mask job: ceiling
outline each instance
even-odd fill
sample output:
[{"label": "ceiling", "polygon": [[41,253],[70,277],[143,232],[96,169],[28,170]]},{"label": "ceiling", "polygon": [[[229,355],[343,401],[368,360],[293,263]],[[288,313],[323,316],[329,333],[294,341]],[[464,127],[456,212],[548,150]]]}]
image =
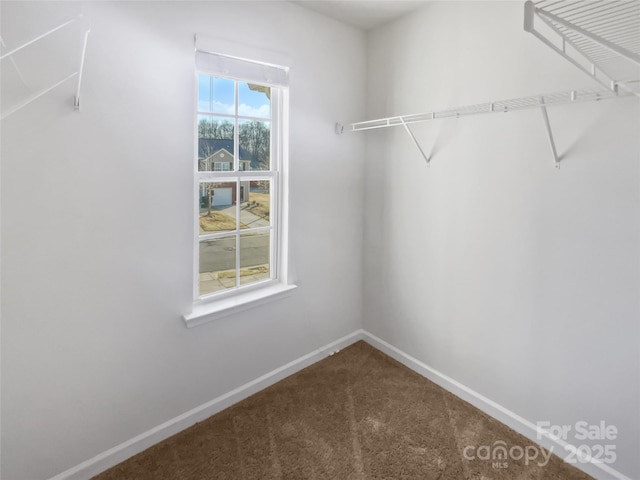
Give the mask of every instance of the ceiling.
[{"label": "ceiling", "polygon": [[425,0],[291,0],[292,2],[322,14],[343,22],[362,29],[367,30],[371,29],[396,19],[425,5]]}]

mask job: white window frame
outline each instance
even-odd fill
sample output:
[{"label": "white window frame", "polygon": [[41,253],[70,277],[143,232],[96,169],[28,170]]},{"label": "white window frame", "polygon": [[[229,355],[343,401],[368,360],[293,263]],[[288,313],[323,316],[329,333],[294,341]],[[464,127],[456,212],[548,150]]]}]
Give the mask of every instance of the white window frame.
[{"label": "white window frame", "polygon": [[[182,316],[188,328],[276,300],[289,294],[296,286],[289,283],[287,278],[288,184],[288,85],[270,83],[263,78],[249,78],[253,67],[265,66],[264,70],[272,72],[274,68],[287,68],[251,60],[242,60],[235,56],[227,57],[223,54],[213,53],[216,61],[230,59],[232,66],[238,66],[237,73],[225,63],[224,68],[202,68],[199,64],[195,70],[195,81],[194,134],[195,141],[194,170],[194,251],[193,274],[193,307],[191,313]],[[200,184],[208,182],[236,182],[239,187],[242,181],[269,179],[271,195],[270,216],[270,279],[246,285],[240,285],[238,279],[234,288],[200,296],[199,291],[199,258],[200,242],[204,239],[212,239],[225,234],[199,235],[199,222]],[[233,163],[234,169],[230,171],[198,171],[198,115],[212,113],[198,111],[198,74],[203,74],[271,87],[271,117],[270,121],[271,139],[271,165],[268,171],[240,169],[239,141],[234,141]],[[254,119],[238,113],[238,87],[235,91],[235,115],[228,116],[234,123],[234,139],[239,139],[238,120]],[[236,189],[236,219],[240,219],[240,187]],[[240,236],[244,229],[226,234]],[[236,255],[236,269],[239,269],[239,251]],[[254,120],[266,121],[265,117]],[[235,242],[239,246],[239,237]],[[218,117],[225,115],[213,114]]]}]

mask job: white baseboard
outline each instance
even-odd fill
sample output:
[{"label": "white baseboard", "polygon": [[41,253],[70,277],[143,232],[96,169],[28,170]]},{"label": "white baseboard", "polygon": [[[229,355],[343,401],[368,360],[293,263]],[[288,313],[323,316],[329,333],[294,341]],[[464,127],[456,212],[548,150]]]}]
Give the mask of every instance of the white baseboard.
[{"label": "white baseboard", "polygon": [[[536,425],[466,386],[432,368],[372,334],[360,329],[266,374],[133,438],[49,479],[50,480],[87,480],[198,422],[202,421],[257,392],[311,365],[333,353],[358,341],[363,340],[423,376],[538,444],[555,452],[564,452],[567,445],[563,440],[546,435],[539,439]],[[576,467],[598,480],[632,480],[606,464],[593,462],[575,464]]]},{"label": "white baseboard", "polygon": [[[404,365],[462,399],[541,446],[563,457],[559,452],[566,452],[567,443],[562,440],[544,433],[539,439],[539,431],[536,425],[522,417],[464,385],[421,362],[381,339],[364,330],[364,340],[371,345]],[[598,480],[633,480],[604,463],[593,461],[572,464],[577,468]]]},{"label": "white baseboard", "polygon": [[208,402],[139,435],[51,478],[48,480],[87,480],[181,431],[197,423],[206,419],[232,405],[315,363],[336,351],[346,347],[364,338],[364,330],[358,330],[264,375]]}]

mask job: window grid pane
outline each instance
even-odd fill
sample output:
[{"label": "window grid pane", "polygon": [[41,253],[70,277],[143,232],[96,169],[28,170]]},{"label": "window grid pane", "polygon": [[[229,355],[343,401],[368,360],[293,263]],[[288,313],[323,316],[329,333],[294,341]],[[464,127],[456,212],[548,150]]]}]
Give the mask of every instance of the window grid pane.
[{"label": "window grid pane", "polygon": [[236,141],[236,135],[235,120],[224,117],[205,115],[198,115],[198,171],[225,171],[233,169],[234,159],[234,153]]},{"label": "window grid pane", "polygon": [[[276,173],[272,168],[272,88],[203,74],[198,76],[198,172],[236,172],[235,179],[208,174],[199,178],[199,231],[202,238],[199,242],[198,296],[202,297],[235,289],[275,278],[274,262],[274,227],[271,209],[274,204],[272,189]],[[250,179],[251,171],[260,171],[261,177]],[[217,115],[207,115],[202,112],[212,113]]]},{"label": "window grid pane", "polygon": [[237,261],[237,235],[233,235],[214,239],[206,240],[199,242],[199,254],[198,289],[200,296],[227,290],[236,287],[238,282],[236,265]]},{"label": "window grid pane", "polygon": [[271,251],[270,243],[271,241],[271,231],[263,231],[261,232],[243,233],[240,237],[240,250],[239,255],[240,261],[239,280],[241,285],[244,285],[270,279]]},{"label": "window grid pane", "polygon": [[240,160],[245,162],[249,170],[270,170],[271,144],[271,122],[251,119],[238,118],[238,132]]}]

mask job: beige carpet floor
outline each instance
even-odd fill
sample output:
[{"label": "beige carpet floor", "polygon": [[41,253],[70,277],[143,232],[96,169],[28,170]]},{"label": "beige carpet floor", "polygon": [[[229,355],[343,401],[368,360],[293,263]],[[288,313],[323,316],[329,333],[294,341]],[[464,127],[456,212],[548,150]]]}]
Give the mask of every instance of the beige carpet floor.
[{"label": "beige carpet floor", "polygon": [[[527,439],[362,341],[285,379],[210,418],[187,429],[95,477],[94,480],[215,480],[335,479],[335,480],[587,480],[591,478],[554,456],[544,466],[542,453],[533,462],[508,457],[500,461],[478,459],[488,452],[495,453],[502,441],[507,449],[528,447],[531,457],[534,449],[541,450]],[[521,450],[513,450],[516,458]]]}]

